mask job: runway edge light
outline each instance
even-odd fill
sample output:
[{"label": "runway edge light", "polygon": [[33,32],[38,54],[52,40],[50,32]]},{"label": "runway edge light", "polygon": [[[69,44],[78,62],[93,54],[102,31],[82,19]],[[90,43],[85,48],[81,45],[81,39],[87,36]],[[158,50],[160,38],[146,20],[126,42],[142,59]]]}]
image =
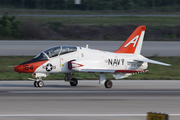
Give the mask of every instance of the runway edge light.
[{"label": "runway edge light", "polygon": [[147,114],[147,120],[170,120],[168,118],[168,114],[163,113],[149,112]]}]

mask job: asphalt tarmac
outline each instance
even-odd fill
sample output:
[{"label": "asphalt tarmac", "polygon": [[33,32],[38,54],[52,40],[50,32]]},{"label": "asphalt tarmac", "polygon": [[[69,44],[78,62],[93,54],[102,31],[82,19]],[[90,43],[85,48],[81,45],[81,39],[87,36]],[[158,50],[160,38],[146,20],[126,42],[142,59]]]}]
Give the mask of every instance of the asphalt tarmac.
[{"label": "asphalt tarmac", "polygon": [[33,85],[33,81],[0,81],[0,120],[11,120],[9,119],[18,120],[146,120],[147,112],[158,112],[170,114],[169,115],[170,120],[180,120],[180,81],[172,80],[159,80],[155,81],[151,80],[126,80],[113,81],[113,88],[107,89],[102,85],[98,84],[98,80],[86,81],[84,80],[79,82],[78,86],[72,88],[67,82],[61,81],[44,81],[46,85],[42,88],[35,88]]},{"label": "asphalt tarmac", "polygon": [[[20,55],[34,56],[38,54],[42,51],[46,49],[54,46],[63,45],[69,45],[85,47],[88,43],[89,48],[102,50],[106,51],[110,51],[112,52],[117,50],[124,42],[125,41],[54,41],[50,40],[44,41],[37,41],[33,40],[31,41],[0,41],[0,56]],[[148,57],[149,56],[155,56],[153,55],[162,56],[180,56],[180,42],[168,42],[150,41],[144,41],[143,44],[141,52],[141,54]]]}]

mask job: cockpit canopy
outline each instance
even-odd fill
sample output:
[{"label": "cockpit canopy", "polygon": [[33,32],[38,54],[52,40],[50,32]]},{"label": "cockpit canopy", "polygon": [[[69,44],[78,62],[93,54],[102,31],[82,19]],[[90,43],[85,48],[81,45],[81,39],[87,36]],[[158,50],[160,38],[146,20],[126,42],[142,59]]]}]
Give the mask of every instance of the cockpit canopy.
[{"label": "cockpit canopy", "polygon": [[55,46],[57,47],[53,47],[46,50],[42,52],[33,59],[42,60],[48,60],[48,58],[56,57],[57,56],[62,55],[73,52],[77,51],[77,47],[73,46]]}]

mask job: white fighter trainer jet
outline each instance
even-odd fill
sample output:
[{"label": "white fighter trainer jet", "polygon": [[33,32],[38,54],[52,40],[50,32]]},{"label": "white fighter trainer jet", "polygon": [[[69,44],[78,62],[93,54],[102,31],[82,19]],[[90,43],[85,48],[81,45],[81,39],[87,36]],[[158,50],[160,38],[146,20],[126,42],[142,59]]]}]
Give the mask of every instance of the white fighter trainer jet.
[{"label": "white fighter trainer jet", "polygon": [[124,78],[137,73],[147,72],[148,63],[158,64],[161,65],[170,66],[170,64],[163,63],[146,58],[140,54],[144,36],[145,32],[146,26],[139,26],[130,36],[116,52],[110,52],[92,49],[82,47],[72,46],[59,46],[53,47],[43,51],[39,54],[33,59],[29,61],[23,63],[17,66],[13,66],[15,71],[21,73],[31,73],[36,78],[34,82],[34,87],[43,87],[44,85],[42,78],[55,73],[65,73],[65,81],[69,81],[71,86],[77,86],[78,82],[77,78],[72,78],[73,74],[78,72],[87,73],[98,73],[100,74],[100,78],[99,83],[104,84],[106,88],[111,88],[113,83],[109,80],[106,80],[105,74],[110,73],[114,75],[115,79],[119,79]]}]

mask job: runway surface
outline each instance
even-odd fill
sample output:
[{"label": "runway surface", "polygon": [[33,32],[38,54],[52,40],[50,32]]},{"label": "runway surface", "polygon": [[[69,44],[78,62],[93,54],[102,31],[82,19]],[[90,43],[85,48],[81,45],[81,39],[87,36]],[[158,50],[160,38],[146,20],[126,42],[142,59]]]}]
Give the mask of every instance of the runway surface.
[{"label": "runway surface", "polygon": [[100,85],[97,80],[87,81],[80,81],[77,87],[71,87],[68,82],[60,81],[44,81],[46,85],[42,88],[35,88],[33,85],[33,81],[0,81],[0,120],[7,120],[11,119],[16,120],[51,120],[49,119],[56,120],[110,120],[146,120],[146,112],[160,112],[169,114],[170,120],[180,120],[180,81],[171,80],[167,81],[161,80],[156,81],[150,80],[147,81],[143,80],[126,80],[113,81],[113,89],[108,89],[104,88],[104,85]]},{"label": "runway surface", "polygon": [[[103,50],[107,51],[111,51],[111,52],[116,50],[125,42],[123,41],[56,41],[48,40],[46,41],[0,41],[0,56],[19,55],[26,55],[30,56],[30,55],[34,56],[38,54],[42,51],[50,47],[56,46],[59,45],[69,45],[80,46],[85,47],[87,43],[89,46],[89,48]],[[151,56],[155,55],[162,56],[180,56],[180,42],[168,42],[150,41],[144,41],[143,44],[141,53],[145,56]]]}]

